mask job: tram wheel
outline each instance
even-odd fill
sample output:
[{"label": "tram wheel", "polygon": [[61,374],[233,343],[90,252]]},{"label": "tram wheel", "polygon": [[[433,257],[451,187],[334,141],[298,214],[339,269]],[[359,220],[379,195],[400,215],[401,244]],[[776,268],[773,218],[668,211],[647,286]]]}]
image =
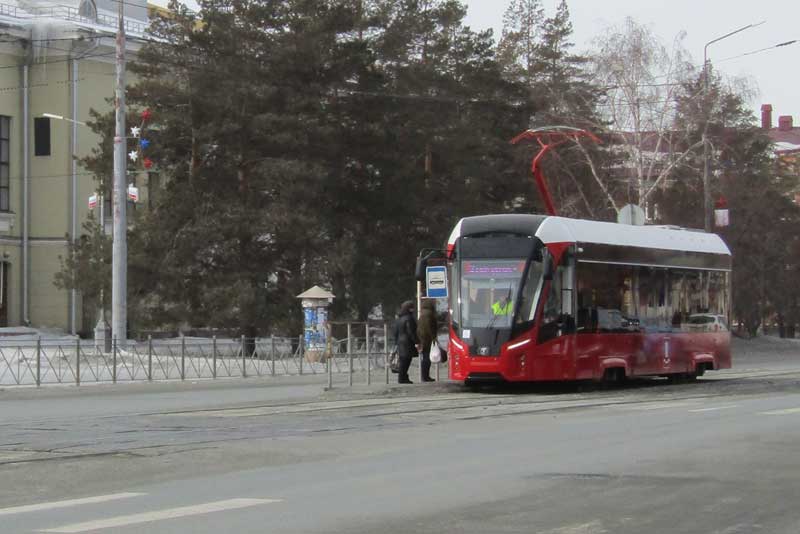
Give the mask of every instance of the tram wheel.
[{"label": "tram wheel", "polygon": [[624,383],[626,378],[625,371],[623,368],[609,368],[604,371],[602,381],[603,387],[620,387]]}]

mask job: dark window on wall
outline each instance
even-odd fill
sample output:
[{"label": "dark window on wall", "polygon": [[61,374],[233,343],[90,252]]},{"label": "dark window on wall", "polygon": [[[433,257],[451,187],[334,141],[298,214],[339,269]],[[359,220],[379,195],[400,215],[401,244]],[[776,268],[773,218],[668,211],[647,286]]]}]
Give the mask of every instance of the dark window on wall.
[{"label": "dark window on wall", "polygon": [[9,168],[10,162],[10,117],[4,116],[0,116],[0,211],[10,211],[10,172]]},{"label": "dark window on wall", "polygon": [[94,0],[82,0],[79,5],[79,16],[86,18],[93,20],[97,20],[97,9]]},{"label": "dark window on wall", "polygon": [[34,120],[34,133],[35,155],[38,156],[51,156],[51,138],[50,119],[46,117],[36,117]]}]

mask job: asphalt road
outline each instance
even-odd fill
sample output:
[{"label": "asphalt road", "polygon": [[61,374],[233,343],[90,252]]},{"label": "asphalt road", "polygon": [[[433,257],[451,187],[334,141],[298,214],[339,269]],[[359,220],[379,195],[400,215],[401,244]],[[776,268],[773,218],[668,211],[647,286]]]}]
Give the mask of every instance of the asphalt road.
[{"label": "asphalt road", "polygon": [[737,369],[684,385],[668,385],[661,381],[642,381],[614,390],[574,385],[468,392],[456,385],[340,389],[326,393],[308,379],[86,388],[0,391],[0,532],[314,533],[318,532],[455,533],[525,532],[559,534],[669,532],[734,534],[759,532],[796,534],[800,529],[800,458],[795,451],[800,440],[800,353],[771,358],[753,357],[737,363]]}]

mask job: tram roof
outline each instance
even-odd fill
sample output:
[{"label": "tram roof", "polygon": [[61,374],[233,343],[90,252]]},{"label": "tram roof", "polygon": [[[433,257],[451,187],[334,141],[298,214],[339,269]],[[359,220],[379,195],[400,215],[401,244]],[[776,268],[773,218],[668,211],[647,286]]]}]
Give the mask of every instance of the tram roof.
[{"label": "tram roof", "polygon": [[618,246],[717,254],[730,256],[730,251],[719,235],[702,232],[661,226],[639,226],[552,216],[506,214],[463,218],[457,225],[449,239],[449,244],[453,245],[459,236],[473,234],[506,231],[521,233],[527,232],[539,238],[544,244],[569,242],[580,243],[589,243]]}]

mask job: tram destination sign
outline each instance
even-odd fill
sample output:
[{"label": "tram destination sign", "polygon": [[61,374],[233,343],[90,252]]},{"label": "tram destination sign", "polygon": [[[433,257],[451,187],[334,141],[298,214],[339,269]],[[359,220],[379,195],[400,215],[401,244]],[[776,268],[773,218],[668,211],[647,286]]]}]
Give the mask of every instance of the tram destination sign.
[{"label": "tram destination sign", "polygon": [[447,285],[447,276],[446,267],[442,266],[428,266],[426,270],[426,296],[429,298],[448,298]]},{"label": "tram destination sign", "polygon": [[463,274],[471,278],[518,278],[524,273],[525,261],[507,261],[487,260],[485,261],[465,261],[463,267]]}]

